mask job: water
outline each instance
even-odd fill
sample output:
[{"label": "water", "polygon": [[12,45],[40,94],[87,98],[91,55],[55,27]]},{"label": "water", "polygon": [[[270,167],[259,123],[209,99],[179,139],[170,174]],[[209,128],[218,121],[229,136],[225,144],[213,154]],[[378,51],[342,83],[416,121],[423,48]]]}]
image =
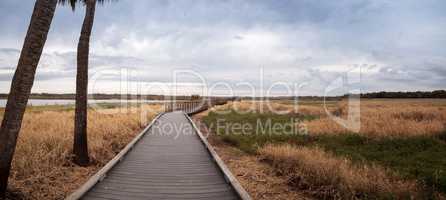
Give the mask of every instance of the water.
[{"label": "water", "polygon": [[[28,105],[31,106],[36,106],[55,105],[71,105],[75,103],[75,100],[63,99],[29,99],[28,101]],[[159,103],[166,102],[163,100],[128,100],[112,99],[109,99],[105,100],[88,100],[89,104],[98,103],[119,103],[123,102],[134,103]],[[6,105],[7,100],[5,99],[0,99],[0,107],[5,107]]]}]

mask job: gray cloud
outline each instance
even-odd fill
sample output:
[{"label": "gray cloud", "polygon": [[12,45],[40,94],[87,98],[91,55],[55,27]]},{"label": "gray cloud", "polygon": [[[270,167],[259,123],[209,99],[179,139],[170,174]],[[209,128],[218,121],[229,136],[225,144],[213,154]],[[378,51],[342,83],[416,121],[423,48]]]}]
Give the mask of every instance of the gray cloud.
[{"label": "gray cloud", "polygon": [[[207,78],[210,82],[227,81],[231,83],[242,81],[258,82],[261,66],[265,71],[267,82],[282,81],[301,83],[306,82],[310,83],[307,90],[319,95],[324,87],[352,67],[363,66],[362,84],[364,91],[389,90],[440,89],[446,77],[446,28],[445,1],[439,0],[415,1],[359,0],[344,0],[333,2],[313,0],[288,0],[279,2],[272,0],[246,1],[235,0],[219,1],[215,0],[181,1],[157,0],[121,0],[98,7],[91,47],[91,71],[108,68],[111,75],[103,78],[109,81],[119,81],[118,72],[124,67],[136,72],[133,79],[147,81],[172,80],[172,71],[179,69],[193,69]],[[77,9],[74,14],[69,8],[60,7],[57,11],[37,74],[37,81],[50,82],[62,79],[74,81],[76,58],[75,50],[82,21],[83,9]],[[33,2],[18,2],[14,0],[1,0],[0,5],[0,26],[9,28],[0,29],[0,78],[3,82],[0,88],[3,92],[9,88],[7,81],[15,67],[33,6]],[[50,92],[53,88],[38,88]],[[14,13],[6,12],[14,8]]]}]

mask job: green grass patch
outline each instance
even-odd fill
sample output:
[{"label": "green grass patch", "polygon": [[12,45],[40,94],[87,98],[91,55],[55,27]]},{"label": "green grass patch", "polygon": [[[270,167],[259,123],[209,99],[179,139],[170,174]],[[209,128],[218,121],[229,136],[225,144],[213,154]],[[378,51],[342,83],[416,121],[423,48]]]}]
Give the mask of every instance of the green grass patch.
[{"label": "green grass patch", "polygon": [[321,136],[317,137],[314,143],[338,155],[347,157],[356,162],[366,162],[378,164],[394,170],[404,177],[411,178],[415,178],[422,181],[435,190],[446,192],[446,143],[434,137],[419,137],[395,139],[389,139],[371,140],[359,135],[345,134],[346,135],[326,136]]},{"label": "green grass patch", "polygon": [[255,153],[258,148],[267,143],[289,143],[298,145],[315,146],[320,146],[336,155],[350,158],[354,163],[372,163],[380,165],[395,171],[403,177],[410,178],[415,178],[423,182],[434,190],[446,193],[446,132],[435,137],[423,137],[370,139],[364,136],[356,134],[327,135],[311,136],[299,134],[299,130],[293,134],[281,134],[280,130],[260,133],[255,129],[240,131],[230,129],[231,125],[227,126],[215,126],[219,123],[228,124],[251,124],[252,127],[257,127],[260,121],[264,124],[269,121],[273,124],[281,124],[290,123],[292,119],[300,121],[311,120],[315,118],[314,116],[301,116],[296,114],[290,115],[278,115],[270,113],[255,113],[241,114],[231,111],[230,113],[224,114],[211,113],[202,120],[224,141],[248,153]]},{"label": "green grass patch", "polygon": [[309,120],[315,118],[314,116],[301,116],[296,114],[288,115],[277,115],[270,113],[262,113],[264,114],[255,113],[239,114],[234,111],[230,112],[225,114],[218,114],[211,111],[203,120],[205,124],[224,141],[239,148],[244,151],[250,153],[255,153],[258,147],[262,146],[266,143],[282,143],[305,144],[307,138],[299,133],[299,129],[293,125],[296,121]]}]

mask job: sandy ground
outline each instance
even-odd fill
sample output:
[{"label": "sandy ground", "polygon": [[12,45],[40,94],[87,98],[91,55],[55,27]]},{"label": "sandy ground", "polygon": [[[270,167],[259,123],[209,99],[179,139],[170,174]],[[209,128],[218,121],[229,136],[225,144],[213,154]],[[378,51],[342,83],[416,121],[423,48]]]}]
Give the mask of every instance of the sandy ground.
[{"label": "sandy ground", "polygon": [[[256,156],[249,155],[235,148],[225,144],[211,134],[209,134],[208,140],[231,171],[245,189],[251,196],[253,199],[268,200],[312,199],[297,191],[288,186],[286,177],[277,175],[269,165],[260,161]],[[203,124],[200,128],[203,134],[207,136],[208,132]],[[201,116],[199,115],[194,117],[194,120],[199,123]]]}]

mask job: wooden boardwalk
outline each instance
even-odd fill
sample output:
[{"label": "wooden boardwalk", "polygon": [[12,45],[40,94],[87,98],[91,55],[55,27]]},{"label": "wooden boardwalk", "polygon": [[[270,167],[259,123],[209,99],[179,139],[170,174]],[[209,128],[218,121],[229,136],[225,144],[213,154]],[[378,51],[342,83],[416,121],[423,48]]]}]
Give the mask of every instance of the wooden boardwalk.
[{"label": "wooden boardwalk", "polygon": [[132,149],[120,155],[120,161],[108,166],[92,179],[99,179],[89,181],[84,187],[72,194],[68,199],[150,199],[249,199],[249,197],[219,159],[215,160],[215,153],[192,123],[183,112],[169,112],[162,115],[152,122],[151,127],[146,129],[139,137],[138,141],[133,144]]}]

